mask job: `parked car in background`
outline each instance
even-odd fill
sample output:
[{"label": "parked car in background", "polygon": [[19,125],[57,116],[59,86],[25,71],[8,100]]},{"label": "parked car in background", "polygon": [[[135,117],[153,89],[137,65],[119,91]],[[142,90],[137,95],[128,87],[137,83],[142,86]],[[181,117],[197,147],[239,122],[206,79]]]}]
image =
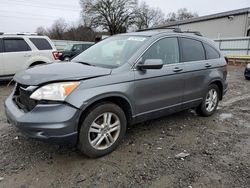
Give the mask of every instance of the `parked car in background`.
[{"label": "parked car in background", "polygon": [[195,34],[174,30],[154,30],[149,31],[121,34],[110,37],[98,43],[74,58],[68,63],[54,64],[32,68],[15,75],[14,79],[16,83],[14,90],[5,101],[5,110],[8,121],[33,138],[63,142],[70,142],[78,145],[79,150],[90,157],[98,157],[112,152],[121,142],[129,124],[134,124],[191,108],[196,108],[198,113],[203,116],[210,116],[215,113],[219,101],[222,100],[228,86],[226,79],[227,75],[227,62],[217,47],[210,40]]},{"label": "parked car in background", "polygon": [[70,61],[71,58],[79,54],[87,49],[93,45],[95,44],[90,42],[89,43],[73,44],[66,46],[65,50],[59,53],[59,59],[62,61]]},{"label": "parked car in background", "polygon": [[245,69],[245,72],[244,73],[245,79],[250,80],[250,63],[248,64],[247,65]]},{"label": "parked car in background", "polygon": [[51,63],[59,58],[59,55],[53,43],[48,37],[44,36],[38,36],[35,34],[7,34],[1,33],[0,36],[0,80],[5,79],[11,79],[15,73],[33,66],[49,63]]}]

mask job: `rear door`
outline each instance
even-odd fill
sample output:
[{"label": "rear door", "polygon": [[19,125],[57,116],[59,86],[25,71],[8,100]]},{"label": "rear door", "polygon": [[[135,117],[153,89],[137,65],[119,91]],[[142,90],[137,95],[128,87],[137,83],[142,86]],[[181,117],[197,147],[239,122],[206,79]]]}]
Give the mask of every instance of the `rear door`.
[{"label": "rear door", "polygon": [[31,48],[29,46],[23,38],[14,38],[6,37],[8,38],[3,38],[3,45],[4,51],[3,55],[4,69],[5,75],[13,75],[17,72],[25,69],[26,62],[31,58],[32,54]]},{"label": "rear door", "polygon": [[162,69],[152,70],[149,69],[144,71],[140,70],[135,70],[135,89],[134,98],[136,105],[136,110],[137,116],[151,114],[152,112],[156,112],[155,117],[170,110],[176,110],[181,106],[183,93],[183,88],[184,84],[182,72],[183,70],[183,64],[179,60],[179,52],[178,39],[174,37],[172,38],[164,38],[159,40],[152,45],[143,55],[140,63],[144,63],[148,59],[160,59],[163,61],[164,65]]},{"label": "rear door", "polygon": [[0,37],[0,76],[4,75],[4,67],[3,62],[4,64],[3,59],[3,47],[2,40]]},{"label": "rear door", "polygon": [[49,43],[48,39],[44,38],[41,38],[35,37],[33,38],[29,38],[29,39],[32,43],[37,49],[34,53],[35,54],[38,56],[40,56],[41,61],[43,61],[47,63],[53,62],[55,60],[53,56],[53,48],[51,44]]},{"label": "rear door", "polygon": [[185,108],[190,107],[199,103],[203,96],[203,91],[206,84],[206,79],[208,78],[209,70],[210,66],[207,66],[205,49],[201,41],[193,39],[194,38],[186,38],[183,37],[179,38],[180,42],[181,56],[181,60],[184,64],[184,74],[185,81],[184,84],[184,95],[183,99],[184,105]]}]

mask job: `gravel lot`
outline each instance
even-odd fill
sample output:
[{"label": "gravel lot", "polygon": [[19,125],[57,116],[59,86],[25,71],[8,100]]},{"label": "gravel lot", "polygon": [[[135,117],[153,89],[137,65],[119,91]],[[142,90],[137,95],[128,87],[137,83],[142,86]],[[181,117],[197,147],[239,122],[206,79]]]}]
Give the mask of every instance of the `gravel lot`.
[{"label": "gravel lot", "polygon": [[[32,187],[151,187],[228,187],[250,187],[250,81],[244,80],[243,73],[244,68],[230,66],[228,79],[230,88],[224,99],[219,105],[217,113],[211,117],[205,118],[197,116],[194,111],[189,110],[134,126],[129,128],[125,139],[121,146],[110,155],[97,159],[89,159],[77,152],[74,148],[36,141],[28,138],[19,133],[13,126],[7,124],[3,106],[4,100],[14,86],[7,87],[5,83],[0,85],[0,187],[19,187],[23,188]],[[174,157],[182,151],[191,154],[181,160]]]}]

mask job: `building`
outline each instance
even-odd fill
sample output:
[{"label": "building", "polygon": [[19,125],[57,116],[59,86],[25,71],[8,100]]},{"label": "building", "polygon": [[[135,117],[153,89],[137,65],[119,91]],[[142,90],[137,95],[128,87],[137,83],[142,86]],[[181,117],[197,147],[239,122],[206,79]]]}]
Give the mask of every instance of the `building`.
[{"label": "building", "polygon": [[243,37],[250,36],[250,7],[242,9],[240,9],[211,15],[194,18],[182,21],[178,21],[170,23],[162,27],[177,27],[182,29],[180,30],[187,30],[198,31],[203,35],[209,38],[214,39],[222,38]]}]

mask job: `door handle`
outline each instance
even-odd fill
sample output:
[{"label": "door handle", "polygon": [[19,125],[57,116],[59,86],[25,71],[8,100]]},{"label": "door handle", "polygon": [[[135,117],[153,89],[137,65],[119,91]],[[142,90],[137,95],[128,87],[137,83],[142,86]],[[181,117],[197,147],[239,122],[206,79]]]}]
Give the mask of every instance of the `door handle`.
[{"label": "door handle", "polygon": [[25,54],[24,57],[31,57],[31,55],[29,54]]},{"label": "door handle", "polygon": [[183,70],[182,68],[176,67],[173,69],[173,72],[179,72]]},{"label": "door handle", "polygon": [[205,66],[207,68],[211,67],[212,65],[208,63],[206,63]]}]

